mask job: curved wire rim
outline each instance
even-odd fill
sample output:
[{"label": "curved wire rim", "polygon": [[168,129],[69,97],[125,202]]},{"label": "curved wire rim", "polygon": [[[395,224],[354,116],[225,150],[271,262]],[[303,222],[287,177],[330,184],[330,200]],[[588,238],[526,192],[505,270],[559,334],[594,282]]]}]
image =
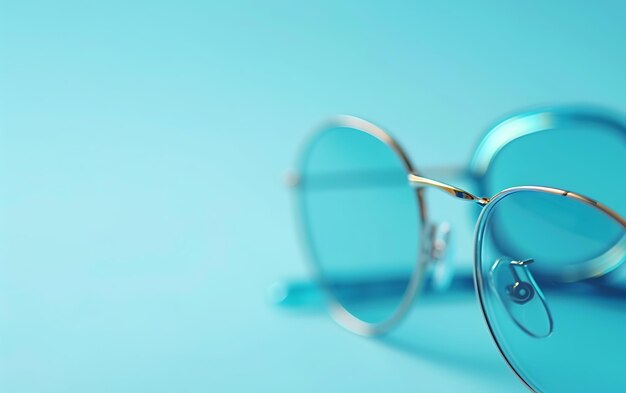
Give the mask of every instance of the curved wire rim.
[{"label": "curved wire rim", "polygon": [[493,160],[504,147],[519,138],[535,133],[548,131],[574,125],[587,125],[602,126],[608,130],[616,132],[626,137],[626,120],[622,116],[615,112],[601,108],[587,105],[567,105],[563,106],[542,107],[519,112],[510,115],[495,123],[480,139],[474,150],[468,166],[467,172],[470,177],[476,181],[477,191],[480,195],[491,193],[486,188],[484,180]]},{"label": "curved wire rim", "polygon": [[[385,333],[405,316],[413,300],[421,288],[427,260],[424,255],[425,243],[424,238],[427,221],[427,213],[421,187],[417,188],[416,193],[420,211],[421,225],[417,265],[400,305],[393,315],[383,322],[377,323],[364,322],[348,312],[334,296],[327,285],[323,285],[331,302],[331,315],[343,327],[355,333],[370,336]],[[485,219],[491,210],[502,198],[515,192],[526,190],[549,193],[576,199],[600,210],[614,219],[626,228],[626,220],[607,207],[588,197],[562,189],[538,186],[519,186],[500,191],[492,198],[482,198],[484,202],[476,225],[475,236],[474,280],[477,297],[484,318],[496,346],[509,367],[523,384],[533,392],[538,392],[521,374],[508,358],[495,335],[493,328],[487,315],[482,294],[482,278],[478,273],[479,259],[479,235],[481,243]],[[347,127],[368,133],[392,148],[404,164],[409,179],[419,175],[398,143],[387,133],[373,124],[359,118],[350,116],[339,116],[327,123],[318,133],[330,127]],[[596,112],[585,112],[581,118],[587,121],[600,121],[626,134],[626,125],[608,116],[604,117]],[[468,173],[477,181],[480,190],[484,192],[484,174],[477,171],[473,159]],[[524,113],[510,118],[499,124],[512,122],[531,115],[542,115],[544,118],[549,115],[549,110]],[[501,142],[499,149],[519,137],[535,132],[549,130],[549,127],[519,133],[513,137]],[[571,109],[562,108],[555,113],[560,116],[569,116],[573,113]],[[319,280],[321,276],[315,264],[310,263]],[[488,139],[498,127],[498,125],[482,139]],[[474,158],[481,154],[479,145]],[[491,153],[493,158],[498,150]],[[429,179],[424,178],[428,184]]]},{"label": "curved wire rim", "polygon": [[614,211],[598,202],[583,195],[561,189],[548,187],[536,186],[519,186],[506,189],[496,194],[482,210],[479,216],[475,231],[474,240],[474,279],[476,295],[481,308],[482,315],[488,327],[491,336],[497,348],[509,367],[523,384],[533,392],[540,392],[540,390],[533,386],[529,380],[523,376],[521,371],[513,363],[512,359],[510,359],[496,335],[494,329],[487,312],[483,294],[485,286],[481,268],[482,263],[481,250],[487,221],[493,210],[502,199],[508,196],[519,192],[528,191],[557,195],[577,200],[599,210],[620,224],[626,229],[626,220]]},{"label": "curved wire rim", "polygon": [[[329,301],[331,315],[337,323],[351,332],[365,336],[372,336],[384,334],[394,326],[407,314],[413,301],[422,289],[427,261],[425,249],[426,242],[427,212],[422,189],[415,189],[415,195],[418,206],[419,219],[418,224],[420,232],[418,240],[416,238],[418,255],[408,284],[397,307],[390,316],[380,322],[373,323],[364,321],[350,313],[337,298],[327,283],[324,274],[316,261],[314,249],[307,240],[308,235],[304,232],[301,237],[308,255],[307,259],[316,279],[321,285]],[[356,117],[345,115],[340,115],[329,120],[316,130],[304,144],[303,151],[308,146],[310,141],[319,135],[334,128],[350,128],[374,137],[391,149],[401,161],[407,176],[417,173],[404,150],[390,135],[381,128],[365,120]],[[301,231],[307,232],[303,223],[301,202],[298,203],[298,214]],[[302,167],[300,162],[298,168]]]}]

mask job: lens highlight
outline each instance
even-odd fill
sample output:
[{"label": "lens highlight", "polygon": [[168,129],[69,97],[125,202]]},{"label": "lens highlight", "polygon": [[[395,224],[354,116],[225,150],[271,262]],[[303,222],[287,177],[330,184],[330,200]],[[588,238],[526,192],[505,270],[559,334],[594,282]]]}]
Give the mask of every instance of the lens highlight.
[{"label": "lens highlight", "polygon": [[626,190],[624,179],[624,157],[626,157],[626,128],[611,117],[598,113],[561,110],[561,111],[534,113],[510,119],[494,129],[486,138],[478,151],[473,163],[475,170],[479,170],[481,165],[484,176],[481,186],[483,194],[491,196],[507,188],[528,185],[552,187],[571,190],[601,201],[622,215],[626,216],[626,199],[622,198]]},{"label": "lens highlight", "polygon": [[408,165],[396,149],[386,141],[383,134],[374,134],[348,125],[336,125],[319,132],[308,145],[302,157],[299,172],[298,196],[305,237],[310,255],[321,281],[344,314],[367,324],[380,324],[399,316],[410,300],[411,288],[415,289],[422,276],[418,267],[420,237],[422,221],[418,192],[408,184]]}]

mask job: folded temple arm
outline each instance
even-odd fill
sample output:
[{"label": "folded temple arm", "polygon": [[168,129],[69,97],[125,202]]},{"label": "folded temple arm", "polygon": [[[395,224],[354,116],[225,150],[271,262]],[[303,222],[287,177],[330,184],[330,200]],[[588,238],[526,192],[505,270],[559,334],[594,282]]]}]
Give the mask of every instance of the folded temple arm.
[{"label": "folded temple arm", "polygon": [[[392,276],[371,280],[362,280],[333,282],[327,283],[329,290],[340,292],[344,299],[351,299],[357,301],[364,301],[373,300],[382,296],[397,296],[402,294],[406,288],[408,276]],[[274,284],[270,287],[269,294],[270,301],[277,306],[292,308],[303,308],[322,305],[325,300],[325,293],[320,284],[313,280],[302,279],[282,281]],[[608,275],[583,281],[590,285],[584,286],[591,291],[586,294],[621,298],[626,298],[626,268],[622,267]],[[472,274],[465,273],[453,277],[448,287],[443,290],[439,289],[433,278],[426,278],[422,291],[423,295],[434,296],[452,292],[471,292],[474,288],[474,278]],[[572,282],[563,281],[543,280],[543,289],[567,286],[572,290],[576,288],[581,289],[585,287],[571,287]]]},{"label": "folded temple arm", "polygon": [[[342,298],[348,298],[361,301],[388,296],[400,296],[406,290],[409,274],[405,275],[391,276],[368,280],[350,280],[332,281],[327,283],[328,289],[336,293],[341,293]],[[296,307],[318,304],[324,300],[324,290],[315,280],[300,280],[284,281],[276,283],[270,287],[269,295],[271,302],[279,306]],[[471,290],[473,286],[473,275],[466,274],[455,276],[446,288],[441,288],[433,277],[427,279],[423,287],[423,292],[432,294],[444,291],[461,290]]]}]

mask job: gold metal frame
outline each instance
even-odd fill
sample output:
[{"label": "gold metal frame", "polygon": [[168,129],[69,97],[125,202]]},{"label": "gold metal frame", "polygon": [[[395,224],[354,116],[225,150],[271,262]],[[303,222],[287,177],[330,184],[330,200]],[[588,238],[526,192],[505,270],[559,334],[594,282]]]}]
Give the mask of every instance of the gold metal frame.
[{"label": "gold metal frame", "polygon": [[411,172],[408,176],[408,180],[411,185],[416,188],[422,188],[426,186],[434,187],[454,197],[469,201],[475,202],[484,207],[489,202],[489,198],[482,197],[482,198],[476,196],[464,190],[454,186],[432,179],[420,176]]},{"label": "gold metal frame", "polygon": [[[426,233],[428,223],[423,191],[426,187],[433,187],[456,198],[475,203],[483,207],[478,219],[475,235],[475,246],[474,279],[477,296],[483,315],[496,346],[507,363],[516,375],[531,391],[536,391],[516,368],[504,351],[496,336],[488,317],[482,293],[484,284],[480,271],[480,251],[477,245],[481,244],[486,220],[494,206],[501,200],[509,195],[524,191],[531,191],[552,194],[574,199],[597,209],[619,223],[626,229],[626,220],[614,211],[597,201],[580,194],[563,189],[535,186],[525,186],[510,188],[502,191],[490,198],[477,196],[463,189],[418,174],[408,157],[398,143],[386,132],[370,122],[351,116],[340,116],[326,123],[320,132],[324,132],[325,129],[338,127],[351,128],[373,136],[390,147],[402,162],[407,173],[407,182],[415,189],[420,215],[420,236],[418,250],[418,257],[413,274],[399,306],[390,318],[378,324],[368,323],[360,320],[346,310],[334,296],[325,281],[322,273],[314,262],[314,251],[307,244],[312,269],[330,299],[331,314],[338,323],[354,333],[370,336],[385,333],[406,315],[414,299],[420,291],[424,280],[424,273],[429,259],[424,252],[428,247]],[[298,175],[294,175],[291,184],[296,190],[298,187]]]},{"label": "gold metal frame", "polygon": [[[415,188],[415,195],[418,206],[419,216],[418,220],[420,239],[417,239],[418,251],[418,257],[415,263],[415,267],[403,296],[396,310],[384,321],[377,323],[371,323],[363,321],[351,314],[338,300],[333,293],[327,281],[315,260],[315,251],[305,239],[306,233],[300,233],[301,242],[308,251],[307,258],[310,269],[317,280],[321,285],[329,301],[330,313],[335,321],[348,330],[360,335],[369,336],[375,336],[385,333],[394,326],[405,316],[418,293],[421,291],[428,260],[427,252],[423,247],[426,243],[427,211],[422,188]],[[365,120],[352,116],[342,115],[331,119],[318,128],[304,144],[303,149],[319,134],[334,128],[349,128],[363,132],[374,137],[392,149],[402,164],[408,176],[417,175],[417,171],[400,145],[387,133],[381,128]],[[300,179],[299,173],[291,173],[288,179],[288,183],[294,190],[298,190]],[[298,209],[297,215],[300,222],[302,222],[301,209]],[[306,231],[306,225],[300,225],[301,230]]]},{"label": "gold metal frame", "polygon": [[503,190],[494,196],[480,213],[475,231],[474,250],[474,274],[475,290],[481,309],[482,314],[494,343],[509,367],[523,384],[533,392],[538,392],[522,374],[513,363],[513,361],[506,353],[500,342],[496,336],[494,328],[487,314],[485,302],[483,295],[485,283],[481,273],[481,247],[485,231],[487,220],[492,210],[500,201],[508,196],[518,192],[531,191],[563,196],[563,197],[577,200],[585,204],[597,209],[618,223],[626,230],[626,220],[613,210],[591,198],[569,191],[556,188],[537,186],[520,186]]}]

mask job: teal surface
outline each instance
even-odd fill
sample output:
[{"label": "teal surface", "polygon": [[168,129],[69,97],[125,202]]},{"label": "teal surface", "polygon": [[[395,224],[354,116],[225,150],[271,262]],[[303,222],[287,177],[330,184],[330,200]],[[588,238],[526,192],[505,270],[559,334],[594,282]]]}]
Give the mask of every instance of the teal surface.
[{"label": "teal surface", "polygon": [[[320,310],[280,310],[269,305],[265,290],[277,279],[306,275],[294,230],[291,201],[281,181],[308,129],[332,114],[345,113],[362,116],[384,126],[400,138],[417,165],[464,165],[487,125],[507,114],[529,106],[560,103],[592,103],[626,111],[626,55],[623,49],[625,7],[617,1],[600,4],[577,2],[441,2],[425,4],[326,1],[316,4],[283,2],[106,2],[101,3],[1,1],[0,18],[0,392],[115,392],[298,391],[493,392],[525,390],[497,354],[472,293],[426,302],[393,335],[382,341],[364,339],[342,331]],[[466,264],[471,260],[470,215],[453,199],[433,198],[433,218],[454,221],[457,258]]]}]

